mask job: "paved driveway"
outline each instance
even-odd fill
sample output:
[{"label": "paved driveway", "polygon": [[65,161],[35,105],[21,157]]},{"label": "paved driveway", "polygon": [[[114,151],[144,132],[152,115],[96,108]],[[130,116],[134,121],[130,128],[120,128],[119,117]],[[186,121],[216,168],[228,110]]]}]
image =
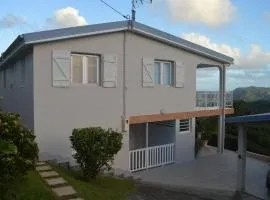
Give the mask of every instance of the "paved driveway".
[{"label": "paved driveway", "polygon": [[[230,151],[226,151],[223,155],[214,154],[210,152],[205,156],[200,157],[193,161],[181,164],[175,164],[157,168],[147,170],[135,173],[142,178],[142,181],[157,183],[163,184],[175,187],[184,187],[207,188],[212,189],[234,191],[236,187],[237,164],[237,160],[236,153]],[[267,171],[269,168],[269,164],[252,158],[247,158],[247,164],[246,187],[247,192],[249,193],[265,199],[270,199],[270,195],[269,195],[265,185],[266,175]]]}]

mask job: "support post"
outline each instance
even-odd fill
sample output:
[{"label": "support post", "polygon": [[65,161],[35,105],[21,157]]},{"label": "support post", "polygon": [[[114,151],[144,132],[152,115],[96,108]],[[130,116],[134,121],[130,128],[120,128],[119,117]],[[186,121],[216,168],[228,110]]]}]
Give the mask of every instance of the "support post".
[{"label": "support post", "polygon": [[238,151],[237,168],[237,191],[244,192],[245,190],[245,186],[246,168],[246,147],[247,143],[246,138],[246,133],[243,127],[243,125],[239,125],[238,130]]},{"label": "support post", "polygon": [[220,66],[222,67],[219,67],[220,72],[219,85],[219,109],[221,109],[221,115],[219,116],[218,129],[218,145],[217,152],[221,154],[224,152],[225,134],[225,83],[225,77],[226,71],[225,66]]},{"label": "support post", "polygon": [[146,158],[146,169],[148,169],[149,163],[149,155],[148,144],[149,146],[148,141],[148,136],[149,124],[147,121],[146,126],[146,139],[145,137],[146,145],[145,143],[146,149],[146,156],[145,154]]}]

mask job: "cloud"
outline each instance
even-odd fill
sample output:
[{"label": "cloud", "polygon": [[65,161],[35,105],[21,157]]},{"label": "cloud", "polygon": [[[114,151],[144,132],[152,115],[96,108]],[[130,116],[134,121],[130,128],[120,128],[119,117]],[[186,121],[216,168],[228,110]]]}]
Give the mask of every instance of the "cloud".
[{"label": "cloud", "polygon": [[47,25],[52,28],[58,28],[69,27],[86,25],[88,24],[86,20],[83,16],[80,15],[79,10],[76,9],[72,7],[66,7],[55,11],[52,17],[51,17],[47,19]]},{"label": "cloud", "polygon": [[[237,87],[244,87],[253,85],[266,87],[270,87],[270,83],[269,79],[270,75],[270,52],[264,51],[260,46],[255,44],[251,45],[249,50],[247,54],[242,54],[240,49],[231,46],[227,44],[219,44],[212,42],[210,38],[206,36],[196,33],[190,33],[186,34],[182,34],[183,38],[203,46],[232,57],[235,59],[235,64],[227,69],[227,89],[231,90]],[[218,82],[219,76],[218,69],[214,68],[210,68],[206,69],[201,69],[197,70],[197,90],[218,90]]]},{"label": "cloud", "polygon": [[13,28],[17,26],[19,26],[26,23],[26,21],[25,17],[13,15],[14,14],[8,14],[1,19],[0,20],[0,28],[8,29],[9,28]]},{"label": "cloud", "polygon": [[230,45],[226,44],[218,44],[214,42],[212,42],[210,38],[206,36],[196,33],[185,33],[181,35],[183,38],[192,42],[208,48],[213,50],[224,54],[230,56],[234,58],[236,67],[249,68],[262,68],[270,64],[270,52],[265,52],[260,46],[255,44],[251,45],[250,49],[248,54],[241,54],[241,50],[239,48],[231,47]]},{"label": "cloud", "polygon": [[219,26],[223,24],[229,23],[234,17],[236,12],[236,8],[233,4],[231,0],[166,0],[169,8],[171,18],[176,21],[183,21],[193,23],[201,23],[213,27]]},{"label": "cloud", "polygon": [[187,40],[205,47],[232,57],[235,58],[236,58],[240,57],[240,49],[238,48],[234,48],[226,44],[218,44],[213,42],[206,36],[197,33],[193,33],[193,32],[191,33],[186,33],[182,34],[182,37]]}]

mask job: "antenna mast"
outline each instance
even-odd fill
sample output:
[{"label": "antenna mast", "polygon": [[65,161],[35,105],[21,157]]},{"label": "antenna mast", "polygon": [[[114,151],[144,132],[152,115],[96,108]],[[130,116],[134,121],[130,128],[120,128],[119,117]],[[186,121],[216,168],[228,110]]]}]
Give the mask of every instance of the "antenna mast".
[{"label": "antenna mast", "polygon": [[136,7],[137,9],[136,5],[137,7],[139,2],[142,6],[144,3],[152,3],[152,0],[147,1],[149,0],[132,0],[132,4],[131,17],[132,15],[131,19],[133,23],[136,19]]}]

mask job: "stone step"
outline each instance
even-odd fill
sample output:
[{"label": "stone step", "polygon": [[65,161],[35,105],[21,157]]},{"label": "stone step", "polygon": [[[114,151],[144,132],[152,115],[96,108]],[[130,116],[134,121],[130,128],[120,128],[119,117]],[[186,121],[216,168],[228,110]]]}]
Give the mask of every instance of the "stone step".
[{"label": "stone step", "polygon": [[72,188],[74,187],[68,186],[61,186],[63,187],[52,188],[52,190],[58,197],[62,197],[74,195],[76,194],[76,191]]},{"label": "stone step", "polygon": [[61,177],[57,177],[59,178],[55,178],[45,179],[45,180],[48,185],[53,187],[58,185],[62,185],[67,183],[68,182]]},{"label": "stone step", "polygon": [[47,163],[42,161],[38,161],[36,164],[36,166],[48,165],[47,164]]},{"label": "stone step", "polygon": [[38,166],[36,167],[36,171],[40,172],[43,171],[48,171],[52,169],[53,168],[48,165],[43,165],[45,166]]},{"label": "stone step", "polygon": [[45,172],[39,172],[40,176],[43,178],[51,178],[59,176],[59,174],[57,172],[53,171],[47,171]]}]

